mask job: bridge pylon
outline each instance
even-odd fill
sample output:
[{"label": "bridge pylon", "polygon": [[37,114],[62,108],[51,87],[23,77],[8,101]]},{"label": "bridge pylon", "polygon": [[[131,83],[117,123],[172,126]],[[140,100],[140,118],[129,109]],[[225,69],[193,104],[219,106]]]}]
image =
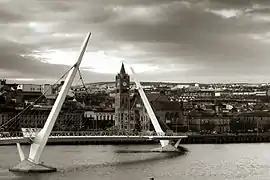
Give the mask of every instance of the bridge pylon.
[{"label": "bridge pylon", "polygon": [[[136,74],[132,67],[128,65],[128,66],[130,69],[138,91],[148,114],[152,124],[158,136],[166,136],[165,132],[162,129],[151,106],[145,93],[142,86],[141,85],[136,76]],[[154,152],[182,152],[183,149],[179,147],[179,145],[181,141],[182,138],[179,138],[176,142],[172,140],[159,140],[161,145],[161,147],[159,148],[153,149]]]},{"label": "bridge pylon", "polygon": [[87,47],[91,34],[90,32],[89,32],[86,37],[83,44],[82,45],[81,50],[78,56],[77,61],[70,70],[58,96],[47,119],[43,128],[36,135],[33,139],[32,143],[30,147],[29,157],[26,159],[22,150],[19,144],[17,144],[17,146],[21,160],[21,162],[9,169],[9,171],[14,172],[40,172],[38,173],[47,172],[52,172],[56,171],[56,168],[50,167],[43,164],[39,162],[40,158],[42,154],[49,137],[59,113],[65,100],[67,94],[77,73]]}]

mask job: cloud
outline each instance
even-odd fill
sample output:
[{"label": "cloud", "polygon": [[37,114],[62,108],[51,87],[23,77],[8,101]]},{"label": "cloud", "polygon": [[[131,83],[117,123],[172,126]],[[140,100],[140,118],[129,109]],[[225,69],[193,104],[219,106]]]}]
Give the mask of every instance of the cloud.
[{"label": "cloud", "polygon": [[243,13],[239,10],[233,9],[228,9],[214,10],[206,9],[207,12],[211,12],[222,17],[227,19],[229,18],[236,17],[242,14]]},{"label": "cloud", "polygon": [[269,43],[270,41],[270,32],[266,32],[268,33],[256,34],[250,34],[250,38],[255,39],[253,40],[257,40],[264,43]]},{"label": "cloud", "polygon": [[126,61],[134,66],[142,80],[152,80],[199,81],[203,82],[214,81],[257,81],[267,80],[269,62],[268,57],[269,44],[264,42],[268,39],[269,2],[263,1],[255,1],[251,2],[228,0],[191,0],[187,1],[161,0],[151,0],[147,1],[141,0],[107,0],[101,1],[95,0],[61,1],[37,1],[33,0],[19,1],[12,0],[8,1],[1,1],[0,12],[0,58],[1,76],[16,79],[22,78],[35,80],[56,79],[74,63],[84,37],[89,30],[92,34],[88,49],[82,64],[83,73],[87,81],[93,81],[114,80],[114,75],[119,71],[121,60]]}]

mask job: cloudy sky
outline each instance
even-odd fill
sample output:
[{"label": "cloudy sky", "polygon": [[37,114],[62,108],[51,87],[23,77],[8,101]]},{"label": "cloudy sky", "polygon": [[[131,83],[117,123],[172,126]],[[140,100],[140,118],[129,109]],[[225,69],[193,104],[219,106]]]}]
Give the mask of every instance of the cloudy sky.
[{"label": "cloudy sky", "polygon": [[107,81],[113,81],[116,73],[120,70],[121,61],[125,61],[132,65],[142,81],[207,82],[269,82],[270,72],[270,0],[189,0],[183,1],[175,0],[60,0],[0,0],[0,78],[5,78],[9,81],[36,83],[52,82],[59,78],[75,61],[82,42],[88,31],[93,33],[81,67],[86,82]]}]

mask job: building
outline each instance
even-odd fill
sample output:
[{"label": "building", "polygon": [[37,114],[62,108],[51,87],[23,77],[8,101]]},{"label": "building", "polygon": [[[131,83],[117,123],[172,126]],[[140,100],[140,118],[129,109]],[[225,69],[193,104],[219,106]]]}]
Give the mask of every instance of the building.
[{"label": "building", "polygon": [[42,90],[41,85],[33,84],[20,84],[17,86],[17,90],[21,90],[23,92],[42,92]]},{"label": "building", "polygon": [[[123,63],[121,67],[120,73],[117,74],[116,79],[115,107],[115,125],[118,129],[122,130],[133,131],[144,131],[154,130],[148,114],[139,94],[136,90],[131,97],[130,88],[130,76],[126,73]],[[173,102],[169,100],[168,96],[166,96],[164,91],[161,91],[161,93],[146,93],[147,97],[153,109],[160,124],[164,131],[171,129],[175,131],[180,131],[181,127],[184,126],[184,121],[182,107],[181,103],[177,102]]]},{"label": "building", "polygon": [[17,86],[17,90],[21,92],[28,93],[41,93],[45,96],[48,97],[53,96],[55,97],[61,89],[62,85],[63,85],[64,81],[60,81],[62,82],[59,84],[54,85],[46,84],[41,85],[35,84],[20,84]]},{"label": "building", "polygon": [[49,96],[54,94],[53,91],[53,86],[49,84],[43,84],[45,85],[41,85],[41,90],[42,94],[46,95],[44,96]]},{"label": "building", "polygon": [[204,116],[200,115],[198,116],[194,116],[191,118],[186,118],[186,123],[187,131],[197,132],[206,133],[210,134],[214,132],[219,133],[226,133],[230,132],[230,121],[231,121],[230,117],[222,117]]},{"label": "building", "polygon": [[268,111],[255,111],[253,112],[247,112],[241,113],[234,117],[231,121],[231,128],[232,132],[258,132],[256,131],[263,132],[270,132],[270,112]]},{"label": "building", "polygon": [[[32,108],[26,111],[15,119],[7,123],[13,117],[21,111],[19,110],[12,113],[5,112],[7,113],[0,113],[0,122],[1,124],[6,123],[6,127],[2,127],[10,131],[20,131],[22,127],[23,128],[43,128],[44,125],[46,121],[51,110],[50,108]],[[60,111],[52,131],[71,131],[82,130],[83,128],[83,112],[79,111],[68,112],[64,111]]]},{"label": "building", "polygon": [[[171,130],[178,132],[182,130],[184,126],[184,117],[182,104],[178,102],[174,101],[170,101],[163,91],[159,92],[161,93],[147,93],[146,95],[151,106],[161,127],[164,131]],[[132,103],[131,110],[133,117],[134,121],[140,124],[135,124],[135,126],[139,126],[140,127],[140,131],[148,131],[153,130],[153,127],[150,118],[142,101],[138,93],[135,93]],[[139,111],[139,115],[136,112],[137,111]],[[138,121],[138,116],[140,117]]]},{"label": "building", "polygon": [[[0,115],[0,125],[4,125],[3,124],[8,122],[13,116],[13,114],[9,112],[1,112]],[[0,128],[0,131],[2,131],[3,127],[1,130]]]},{"label": "building", "polygon": [[85,128],[85,129],[90,130],[106,130],[106,129],[111,127],[114,125],[115,117],[115,113],[114,109],[110,108],[107,109],[98,109],[87,111],[84,112],[84,117],[86,120],[84,124]]},{"label": "building", "polygon": [[6,84],[6,80],[4,79],[0,79],[0,93],[2,89]]},{"label": "building", "polygon": [[129,131],[135,128],[134,123],[135,122],[131,121],[130,114],[130,76],[126,73],[125,68],[123,62],[121,68],[120,72],[116,76],[116,85],[115,104],[115,126],[120,129]]}]

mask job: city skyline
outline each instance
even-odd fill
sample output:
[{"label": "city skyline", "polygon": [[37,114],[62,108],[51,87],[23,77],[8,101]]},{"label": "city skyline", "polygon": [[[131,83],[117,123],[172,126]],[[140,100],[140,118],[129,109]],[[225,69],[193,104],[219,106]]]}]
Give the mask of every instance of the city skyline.
[{"label": "city skyline", "polygon": [[223,83],[243,82],[258,83],[267,82],[270,75],[268,68],[270,64],[268,58],[269,54],[269,36],[268,28],[270,20],[270,2],[260,0],[252,1],[242,0],[236,1],[230,0],[226,1],[220,0],[194,0],[180,1],[166,0],[153,1],[133,0],[88,1],[84,0],[76,1],[40,1],[30,0],[19,2],[12,0],[1,0],[0,5],[0,27],[1,31],[0,46],[0,78],[5,78],[9,81],[32,83],[54,83],[75,61],[76,56],[84,37],[89,30],[93,33],[81,67],[85,82],[92,82],[113,81],[121,66],[121,62],[125,61],[132,65],[142,81],[192,82],[205,83]]}]

